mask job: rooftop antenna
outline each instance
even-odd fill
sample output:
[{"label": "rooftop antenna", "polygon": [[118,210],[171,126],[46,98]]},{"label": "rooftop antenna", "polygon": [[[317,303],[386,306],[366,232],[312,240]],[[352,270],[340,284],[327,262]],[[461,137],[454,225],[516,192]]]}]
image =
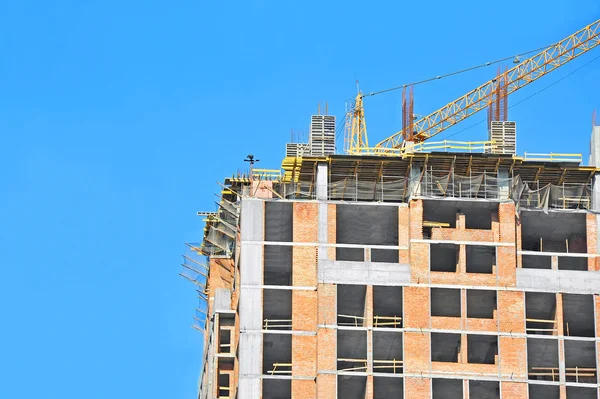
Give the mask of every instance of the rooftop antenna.
[{"label": "rooftop antenna", "polygon": [[255,162],[259,162],[261,160],[257,159],[254,159],[254,155],[250,154],[248,154],[246,159],[244,159],[245,162],[249,162],[250,164],[250,178],[252,178],[253,174],[253,166]]}]

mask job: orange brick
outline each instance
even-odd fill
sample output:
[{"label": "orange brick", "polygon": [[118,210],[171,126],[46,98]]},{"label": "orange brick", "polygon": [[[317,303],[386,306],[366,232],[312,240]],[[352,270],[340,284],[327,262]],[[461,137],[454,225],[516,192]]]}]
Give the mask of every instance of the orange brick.
[{"label": "orange brick", "polygon": [[317,334],[317,368],[320,373],[324,371],[329,372],[337,370],[337,344],[336,346],[337,338],[336,329],[328,328],[319,328]]},{"label": "orange brick", "polygon": [[516,378],[527,378],[527,357],[526,338],[521,338],[501,336],[499,339],[499,355],[501,374],[512,375]]},{"label": "orange brick", "polygon": [[328,399],[335,398],[337,394],[337,386],[336,375],[332,374],[319,374],[317,377],[317,399]]},{"label": "orange brick", "polygon": [[317,242],[318,238],[318,203],[300,202],[293,202],[293,242]]},{"label": "orange brick", "polygon": [[406,373],[420,373],[425,370],[429,370],[430,360],[431,360],[430,349],[430,334],[427,332],[405,332],[404,339],[404,368]]},{"label": "orange brick", "polygon": [[327,325],[335,325],[337,321],[336,309],[337,295],[337,288],[335,284],[318,284],[318,324]]},{"label": "orange brick", "polygon": [[528,384],[523,382],[513,382],[503,381],[501,384],[502,399],[520,399],[528,397]]},{"label": "orange brick", "polygon": [[295,380],[295,379],[291,381],[292,387],[292,398],[297,399],[315,399],[317,390],[316,387],[316,382],[313,380]]},{"label": "orange brick", "polygon": [[510,291],[498,291],[497,295],[498,311],[498,315],[500,330],[504,332],[523,333],[525,332],[525,303],[524,292]]},{"label": "orange brick", "polygon": [[292,284],[295,286],[307,286],[311,287],[317,285],[317,246],[293,246],[292,271]]},{"label": "orange brick", "polygon": [[312,377],[316,376],[317,338],[316,336],[296,335],[292,335],[292,377]]},{"label": "orange brick", "polygon": [[[589,212],[586,216],[586,225],[587,249],[587,253],[593,254],[597,254],[597,232],[596,215]],[[588,258],[588,270],[592,271],[597,270],[596,263],[597,258]]]},{"label": "orange brick", "polygon": [[297,290],[292,290],[292,330],[312,331],[316,331],[317,327],[317,291]]},{"label": "orange brick", "polygon": [[405,394],[407,399],[412,398],[431,398],[431,382],[429,378],[408,377],[404,379],[405,390]]},{"label": "orange brick", "polygon": [[430,291],[429,287],[419,287],[412,286],[408,287],[404,287],[404,319],[403,324],[405,328],[429,328],[430,310],[430,301],[429,299]]}]

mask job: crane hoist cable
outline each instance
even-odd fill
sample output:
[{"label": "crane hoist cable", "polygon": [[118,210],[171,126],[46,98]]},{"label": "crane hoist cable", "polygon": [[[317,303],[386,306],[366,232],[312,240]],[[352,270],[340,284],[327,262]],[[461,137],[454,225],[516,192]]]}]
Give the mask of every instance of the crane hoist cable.
[{"label": "crane hoist cable", "polygon": [[[415,142],[422,142],[438,134],[483,109],[487,107],[491,102],[493,94],[502,80],[506,88],[507,95],[512,93],[594,48],[600,44],[600,20],[596,20],[573,34],[546,48],[503,73],[499,78],[495,78],[488,81],[434,112],[414,122],[414,132],[413,138]],[[357,154],[398,155],[398,150],[402,148],[407,132],[400,131],[376,144],[372,149],[368,147],[367,133],[362,102],[363,94],[359,92],[353,112],[348,117],[349,121],[346,142],[347,154]]]}]

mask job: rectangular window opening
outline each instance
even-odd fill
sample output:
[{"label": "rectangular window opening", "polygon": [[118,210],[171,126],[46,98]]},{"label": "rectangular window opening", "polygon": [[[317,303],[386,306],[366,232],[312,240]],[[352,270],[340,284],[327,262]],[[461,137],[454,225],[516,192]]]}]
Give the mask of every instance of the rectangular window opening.
[{"label": "rectangular window opening", "polygon": [[265,241],[286,242],[293,242],[293,202],[275,201],[265,201]]},{"label": "rectangular window opening", "polygon": [[220,373],[218,376],[218,389],[217,398],[230,398],[230,374],[228,373]]},{"label": "rectangular window opening", "polygon": [[497,292],[493,290],[473,290],[469,289],[467,292],[467,317],[470,318],[494,319],[497,308]]},{"label": "rectangular window opening", "polygon": [[551,256],[524,255],[522,255],[522,267],[528,269],[544,269],[548,270],[552,269],[552,260]]},{"label": "rectangular window opening", "polygon": [[500,390],[499,383],[500,382],[496,381],[469,380],[469,397],[475,399],[500,399]]},{"label": "rectangular window opening", "polygon": [[594,300],[592,295],[572,294],[562,294],[563,308],[564,334],[565,336],[588,337],[595,337]]},{"label": "rectangular window opening", "polygon": [[431,361],[444,362],[458,362],[460,350],[461,334],[443,333],[431,333]]},{"label": "rectangular window opening", "polygon": [[267,285],[292,286],[292,246],[264,245],[264,284]]},{"label": "rectangular window opening", "polygon": [[[398,399],[404,399],[403,390],[403,378],[397,378],[381,377],[375,376],[373,379],[373,388],[374,392],[373,399],[387,399],[391,398]],[[342,395],[337,397],[342,398]],[[363,397],[359,398],[363,399]]]},{"label": "rectangular window opening", "polygon": [[401,332],[373,331],[373,373],[380,373],[403,374],[403,337]]},{"label": "rectangular window opening", "polygon": [[582,341],[565,339],[564,343],[565,357],[565,376],[567,382],[597,384],[596,353],[595,342],[591,341]]},{"label": "rectangular window opening", "polygon": [[373,286],[373,326],[377,328],[402,328],[403,302],[403,292],[401,286]]},{"label": "rectangular window opening", "polygon": [[440,272],[456,272],[457,270],[459,246],[454,244],[430,244],[430,270]]},{"label": "rectangular window opening", "polygon": [[265,289],[263,292],[263,330],[292,330],[292,290],[286,289]]},{"label": "rectangular window opening", "polygon": [[471,334],[467,335],[468,363],[487,364],[497,364],[498,350],[498,337],[491,335],[484,335]]},{"label": "rectangular window opening", "polygon": [[291,379],[262,379],[262,399],[277,399],[290,398],[292,397],[291,390]]},{"label": "rectangular window opening", "polygon": [[291,375],[291,367],[292,353],[291,349],[292,343],[292,338],[291,334],[275,334],[265,333],[263,336],[263,374],[268,375]]},{"label": "rectangular window opening", "polygon": [[568,257],[558,256],[558,270],[562,270],[588,271],[588,258],[584,257]]},{"label": "rectangular window opening", "polygon": [[365,325],[365,317],[366,285],[353,285],[337,284],[337,326],[362,327]]},{"label": "rectangular window opening", "polygon": [[579,253],[587,253],[586,223],[586,213],[558,212],[552,212],[546,213],[539,211],[527,211],[523,210],[521,213],[521,225],[522,249],[526,251],[560,252]]},{"label": "rectangular window opening", "polygon": [[597,389],[595,388],[582,387],[570,386],[566,386],[567,399],[597,399]]},{"label": "rectangular window opening", "polygon": [[454,317],[461,317],[461,293],[460,289],[438,288],[431,288],[431,316]]},{"label": "rectangular window opening", "polygon": [[338,329],[337,334],[337,367],[338,371],[351,372],[367,372],[367,331],[347,330],[342,330]]},{"label": "rectangular window opening", "polygon": [[338,375],[337,380],[337,397],[346,399],[364,399],[366,390],[367,376]]},{"label": "rectangular window opening", "polygon": [[558,341],[554,339],[527,338],[527,350],[528,380],[551,381],[559,382],[559,366]]},{"label": "rectangular window opening", "polygon": [[556,294],[550,293],[526,292],[525,295],[526,317],[526,331],[529,334],[544,335],[557,335],[558,331],[556,321]]},{"label": "rectangular window opening", "polygon": [[488,246],[466,245],[466,269],[467,273],[475,273],[490,274],[494,273],[494,269],[496,264],[496,248],[493,246]]},{"label": "rectangular window opening", "polygon": [[466,229],[473,229],[490,230],[492,227],[492,222],[497,221],[498,215],[498,203],[480,201],[471,201],[467,203],[463,201],[456,201],[445,199],[439,200],[423,200],[423,217],[424,225],[435,228],[456,228],[459,215],[464,215]]},{"label": "rectangular window opening", "polygon": [[432,378],[432,399],[463,399],[463,379],[454,379]]},{"label": "rectangular window opening", "polygon": [[559,386],[555,385],[545,385],[533,384],[529,384],[529,399],[560,399],[560,391]]}]

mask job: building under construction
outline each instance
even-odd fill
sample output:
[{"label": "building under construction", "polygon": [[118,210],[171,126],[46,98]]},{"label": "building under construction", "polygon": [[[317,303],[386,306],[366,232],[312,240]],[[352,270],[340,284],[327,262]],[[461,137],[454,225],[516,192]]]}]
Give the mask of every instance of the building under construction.
[{"label": "building under construction", "polygon": [[[280,399],[338,398],[351,399],[417,398],[454,399],[473,398],[598,399],[598,361],[600,352],[600,273],[598,228],[600,204],[600,127],[592,126],[590,159],[586,167],[580,155],[534,154],[517,155],[517,124],[493,115],[509,93],[540,77],[539,68],[555,67],[599,45],[600,20],[587,27],[554,46],[560,50],[543,65],[529,58],[478,89],[461,109],[455,101],[442,110],[413,123],[410,94],[404,107],[411,116],[399,134],[368,148],[361,93],[348,111],[345,154],[335,154],[335,117],[324,115],[312,116],[308,143],[290,144],[280,170],[251,169],[251,173],[224,179],[216,212],[203,212],[207,224],[202,242],[189,245],[182,274],[197,284],[201,300],[196,327],[205,332],[204,363],[197,398]],[[478,143],[429,142],[429,138],[486,106],[491,108],[488,141]]]}]

